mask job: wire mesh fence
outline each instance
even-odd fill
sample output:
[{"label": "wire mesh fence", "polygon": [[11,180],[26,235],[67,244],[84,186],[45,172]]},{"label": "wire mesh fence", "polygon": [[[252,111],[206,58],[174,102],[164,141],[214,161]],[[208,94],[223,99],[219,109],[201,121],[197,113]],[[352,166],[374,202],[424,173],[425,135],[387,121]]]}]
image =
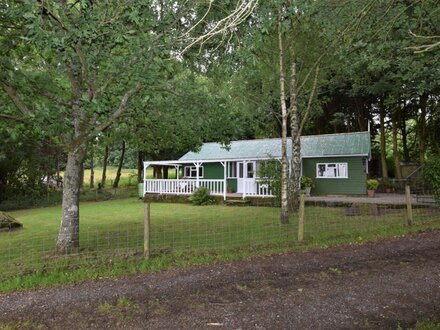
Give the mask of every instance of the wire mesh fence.
[{"label": "wire mesh fence", "polygon": [[[388,237],[430,228],[440,228],[440,210],[433,194],[429,193],[423,196],[411,195],[411,214],[404,194],[384,196],[359,201],[351,197],[325,198],[305,198],[303,242],[299,242],[299,212],[292,212],[288,224],[280,224],[278,208],[270,207],[214,205],[208,206],[196,206],[185,204],[152,203],[148,237],[151,258],[171,254],[197,255],[241,250],[252,251],[275,247],[316,246],[326,246],[338,243],[348,243],[383,237]],[[24,224],[24,229],[0,233],[0,279],[57,271],[66,272],[82,268],[100,267],[116,260],[130,260],[134,262],[144,262],[144,215],[142,202],[132,199],[82,205],[80,247],[68,254],[59,254],[55,248],[59,221],[59,210],[55,208],[32,210],[26,214],[22,211],[15,214]]]}]

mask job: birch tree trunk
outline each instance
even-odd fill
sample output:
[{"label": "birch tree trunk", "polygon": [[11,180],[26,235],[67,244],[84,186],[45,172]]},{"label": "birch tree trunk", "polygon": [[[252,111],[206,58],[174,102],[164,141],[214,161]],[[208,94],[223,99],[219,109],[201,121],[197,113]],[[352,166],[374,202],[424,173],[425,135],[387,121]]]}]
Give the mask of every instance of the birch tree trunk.
[{"label": "birch tree trunk", "polygon": [[290,189],[289,198],[289,211],[295,211],[299,209],[300,186],[301,168],[301,158],[300,154],[301,150],[300,141],[300,119],[298,111],[297,100],[298,96],[297,89],[297,80],[296,61],[292,50],[292,58],[290,84],[290,123],[291,133],[292,149],[291,168],[289,184]]},{"label": "birch tree trunk", "polygon": [[281,150],[281,207],[280,220],[282,224],[286,224],[289,222],[288,201],[288,169],[287,146],[287,120],[288,120],[286,103],[285,100],[285,84],[284,61],[284,49],[282,37],[281,26],[281,21],[279,17],[278,22],[278,36],[279,58],[279,69],[280,99],[281,111],[282,115]]},{"label": "birch tree trunk", "polygon": [[115,179],[113,184],[113,188],[117,188],[118,187],[121,175],[122,168],[125,155],[125,141],[122,142],[122,147],[121,154],[118,165],[118,167]]},{"label": "birch tree trunk", "polygon": [[388,178],[388,171],[386,159],[386,147],[385,126],[385,115],[383,106],[381,103],[380,108],[380,145],[381,163],[382,177],[384,178]]}]

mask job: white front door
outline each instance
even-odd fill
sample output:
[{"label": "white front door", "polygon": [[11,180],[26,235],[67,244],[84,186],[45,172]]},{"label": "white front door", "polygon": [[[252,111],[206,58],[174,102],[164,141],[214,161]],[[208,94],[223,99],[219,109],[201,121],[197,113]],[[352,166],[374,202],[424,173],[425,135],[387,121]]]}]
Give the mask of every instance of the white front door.
[{"label": "white front door", "polygon": [[256,161],[249,161],[247,162],[237,162],[237,193],[255,194],[256,190],[255,178],[256,174]]}]

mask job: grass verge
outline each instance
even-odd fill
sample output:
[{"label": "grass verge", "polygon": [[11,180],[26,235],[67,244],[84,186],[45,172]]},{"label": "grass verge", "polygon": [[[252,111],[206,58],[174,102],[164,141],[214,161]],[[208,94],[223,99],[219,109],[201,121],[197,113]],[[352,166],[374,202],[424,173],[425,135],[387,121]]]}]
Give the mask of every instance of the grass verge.
[{"label": "grass verge", "polygon": [[11,214],[24,224],[24,229],[9,233],[0,233],[0,278],[0,291],[4,292],[27,288],[39,287],[106,277],[180,268],[189,266],[231,261],[316,247],[326,247],[342,244],[354,244],[440,227],[440,212],[437,208],[414,209],[414,226],[406,226],[405,209],[374,210],[367,206],[356,214],[348,214],[344,207],[325,207],[311,206],[306,208],[305,241],[301,243],[297,242],[298,218],[292,215],[289,225],[279,225],[279,209],[266,207],[235,207],[218,205],[199,207],[186,204],[151,204],[151,232],[150,243],[153,256],[148,260],[142,258],[143,236],[143,203],[135,199],[123,199],[96,203],[81,203],[81,249],[68,256],[57,255],[54,251],[61,209],[56,207],[16,211]]}]

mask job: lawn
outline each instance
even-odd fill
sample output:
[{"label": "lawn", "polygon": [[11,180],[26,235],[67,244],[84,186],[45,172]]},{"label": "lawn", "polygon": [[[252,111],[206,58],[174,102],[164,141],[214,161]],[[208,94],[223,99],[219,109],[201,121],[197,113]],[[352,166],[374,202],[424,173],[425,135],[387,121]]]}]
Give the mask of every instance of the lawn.
[{"label": "lawn", "polygon": [[[306,207],[305,232],[305,243],[297,243],[297,218],[293,215],[288,225],[279,224],[279,209],[269,207],[195,206],[187,204],[151,204],[151,248],[153,256],[148,262],[142,260],[143,236],[143,203],[136,199],[124,199],[96,203],[90,202],[81,204],[80,250],[66,258],[55,253],[55,244],[61,213],[60,207],[52,207],[9,212],[24,224],[24,229],[9,233],[0,233],[0,278],[9,279],[17,275],[25,277],[38,276],[39,280],[51,273],[69,277],[72,272],[81,272],[80,278],[88,278],[96,276],[166,268],[172,263],[207,261],[215,259],[239,258],[247,255],[264,254],[313,246],[328,246],[336,244],[357,242],[402,234],[430,228],[440,228],[440,211],[436,209],[414,209],[415,224],[410,227],[406,225],[404,209],[389,209],[377,214],[368,206],[356,215],[347,215],[343,207]],[[19,286],[24,284],[17,277],[14,282]],[[51,282],[68,281],[58,279]]]}]

